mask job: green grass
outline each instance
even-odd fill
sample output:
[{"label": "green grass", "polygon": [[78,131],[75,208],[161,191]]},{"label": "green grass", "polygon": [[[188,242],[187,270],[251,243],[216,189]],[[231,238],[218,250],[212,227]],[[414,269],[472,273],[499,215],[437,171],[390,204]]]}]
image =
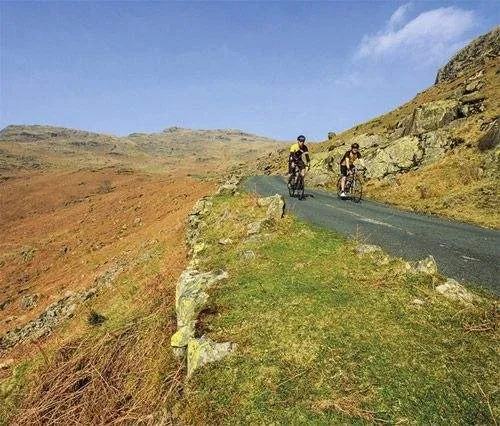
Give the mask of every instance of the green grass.
[{"label": "green grass", "polygon": [[[223,361],[200,369],[189,382],[186,391],[185,422],[196,423],[205,420],[213,423],[350,424],[377,422],[420,424],[490,424],[498,413],[498,332],[467,332],[468,325],[497,320],[487,315],[493,301],[486,299],[471,307],[445,300],[433,290],[437,277],[407,275],[398,259],[380,267],[374,259],[356,257],[353,244],[328,231],[308,226],[289,217],[271,227],[261,239],[246,241],[244,223],[261,214],[246,195],[232,199],[225,197],[216,198],[212,217],[203,237],[208,242],[215,243],[205,259],[205,267],[225,268],[231,278],[212,292],[208,316],[204,316],[200,329],[218,341],[231,341],[239,344],[236,353]],[[252,261],[241,259],[240,252],[253,249],[257,257]],[[238,243],[227,246],[216,245],[219,238],[229,237]],[[216,219],[227,208],[231,213],[231,219],[223,223]],[[417,297],[427,302],[422,308],[410,302]]]}]

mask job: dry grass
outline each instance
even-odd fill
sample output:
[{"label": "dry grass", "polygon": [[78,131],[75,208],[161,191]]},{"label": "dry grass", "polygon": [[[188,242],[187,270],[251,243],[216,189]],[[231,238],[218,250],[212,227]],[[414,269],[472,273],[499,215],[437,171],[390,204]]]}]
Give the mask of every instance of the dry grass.
[{"label": "dry grass", "polygon": [[435,213],[452,219],[479,224],[487,227],[500,228],[500,187],[497,174],[498,167],[493,165],[493,172],[486,174],[483,168],[488,154],[481,154],[462,147],[440,161],[416,171],[399,176],[391,185],[386,182],[373,180],[368,182],[365,186],[366,193],[370,197],[397,205],[404,208],[431,213]]},{"label": "dry grass", "polygon": [[156,424],[161,421],[171,420],[173,403],[179,396],[182,389],[183,367],[172,357],[168,339],[173,331],[174,321],[162,320],[165,316],[165,308],[163,305],[158,311],[142,318],[128,321],[120,327],[116,327],[97,333],[89,333],[85,336],[68,343],[59,349],[49,363],[40,369],[12,420],[12,424],[112,424],[135,423]]}]

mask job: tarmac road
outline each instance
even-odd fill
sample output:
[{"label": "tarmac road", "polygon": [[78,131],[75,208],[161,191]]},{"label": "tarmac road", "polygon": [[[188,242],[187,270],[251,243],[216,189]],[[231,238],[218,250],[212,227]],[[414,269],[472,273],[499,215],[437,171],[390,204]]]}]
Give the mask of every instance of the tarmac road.
[{"label": "tarmac road", "polygon": [[277,193],[285,196],[287,210],[301,219],[316,225],[327,228],[348,236],[360,236],[369,243],[379,245],[390,254],[410,260],[419,260],[430,254],[434,256],[440,272],[461,282],[467,282],[500,296],[500,257],[499,253],[500,241],[500,231],[492,230],[426,215],[403,211],[395,207],[364,199],[359,203],[339,199],[336,194],[326,191],[306,188],[306,197],[302,200],[289,197],[285,181],[281,176],[255,176],[248,179],[244,185],[247,190],[265,196],[273,195]]}]

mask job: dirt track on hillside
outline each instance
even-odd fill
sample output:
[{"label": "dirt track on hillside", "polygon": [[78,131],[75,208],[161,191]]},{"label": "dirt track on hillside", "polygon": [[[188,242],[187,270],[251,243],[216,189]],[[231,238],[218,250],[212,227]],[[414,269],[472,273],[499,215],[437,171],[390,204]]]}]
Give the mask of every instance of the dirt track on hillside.
[{"label": "dirt track on hillside", "polygon": [[115,169],[105,169],[100,171],[48,172],[17,174],[0,182],[0,236],[0,335],[37,317],[50,304],[60,299],[67,291],[78,292],[90,287],[98,277],[117,264],[126,265],[133,260],[142,247],[154,240],[175,246],[174,255],[166,263],[167,274],[178,275],[185,264],[184,218],[197,199],[213,190],[213,185],[179,176],[124,174]]}]

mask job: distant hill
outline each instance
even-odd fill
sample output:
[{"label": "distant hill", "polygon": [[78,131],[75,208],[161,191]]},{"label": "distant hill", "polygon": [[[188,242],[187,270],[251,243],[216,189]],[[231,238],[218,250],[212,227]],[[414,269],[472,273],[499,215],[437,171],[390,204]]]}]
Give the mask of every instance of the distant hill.
[{"label": "distant hill", "polygon": [[173,127],[157,133],[133,133],[125,137],[119,137],[60,127],[33,125],[10,125],[0,131],[0,174],[15,170],[50,167],[73,168],[116,166],[145,170],[153,170],[172,169],[189,171],[203,175],[222,172],[228,168],[254,159],[266,152],[274,150],[282,146],[282,142],[237,130],[195,130]]}]

